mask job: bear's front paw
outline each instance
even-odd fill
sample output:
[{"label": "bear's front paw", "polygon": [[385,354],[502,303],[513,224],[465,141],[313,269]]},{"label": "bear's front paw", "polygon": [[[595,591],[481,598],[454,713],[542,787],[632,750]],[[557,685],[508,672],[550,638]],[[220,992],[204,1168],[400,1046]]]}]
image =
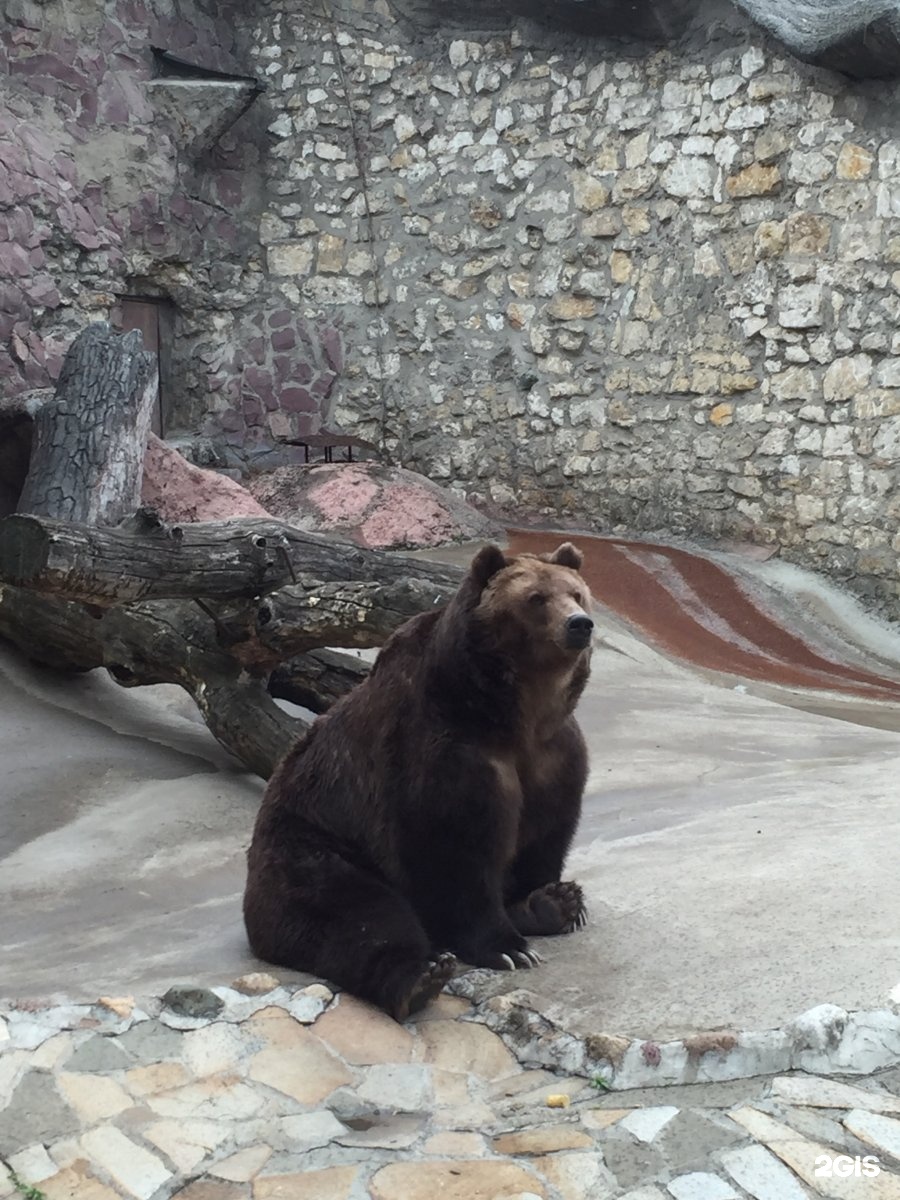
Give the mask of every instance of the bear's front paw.
[{"label": "bear's front paw", "polygon": [[459,957],[474,966],[496,970],[505,970],[528,969],[541,963],[543,960],[537,951],[530,949],[525,939],[513,932],[482,943],[477,943],[459,951]]}]

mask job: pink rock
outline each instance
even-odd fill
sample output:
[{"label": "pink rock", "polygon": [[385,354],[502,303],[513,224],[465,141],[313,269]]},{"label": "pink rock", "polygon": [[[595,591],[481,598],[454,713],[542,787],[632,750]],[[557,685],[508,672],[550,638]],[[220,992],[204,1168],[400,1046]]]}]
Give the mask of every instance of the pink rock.
[{"label": "pink rock", "polygon": [[409,471],[372,462],[361,462],[282,467],[256,477],[248,484],[253,495],[273,516],[312,532],[329,533],[371,549],[410,549],[492,537],[500,533],[497,526],[461,499],[422,476]]},{"label": "pink rock", "polygon": [[351,525],[359,522],[378,494],[380,486],[371,479],[362,464],[348,464],[342,469],[329,471],[326,479],[307,490],[308,498],[325,520],[336,525]]},{"label": "pink rock", "polygon": [[192,522],[221,520],[243,517],[266,517],[270,515],[244,487],[227,477],[191,464],[174,448],[150,433],[145,457],[142,490],[142,503],[155,509],[165,521]]}]

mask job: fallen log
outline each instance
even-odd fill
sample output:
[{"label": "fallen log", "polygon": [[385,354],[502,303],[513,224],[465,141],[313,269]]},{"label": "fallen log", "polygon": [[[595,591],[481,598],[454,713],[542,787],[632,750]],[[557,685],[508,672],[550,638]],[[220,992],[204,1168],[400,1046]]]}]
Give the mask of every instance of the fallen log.
[{"label": "fallen log", "polygon": [[[266,777],[304,726],[275,706],[273,696],[295,700],[304,687],[303,662],[294,656],[326,646],[377,647],[406,619],[446,599],[457,585],[454,576],[420,561],[413,566],[419,575],[435,574],[436,579],[354,580],[284,588],[260,602],[227,609],[218,604],[186,599],[149,600],[125,605],[90,607],[5,583],[0,586],[0,633],[36,660],[59,669],[82,671],[103,666],[123,686],[173,682],[185,688],[198,704],[213,734],[248,767]],[[337,690],[341,695],[350,687],[345,670],[337,689],[335,660],[330,662],[329,691],[322,688],[322,662],[311,658],[307,686],[317,699],[311,707],[322,712]],[[293,659],[292,669],[269,689],[267,676],[287,659]],[[390,556],[371,553],[370,569],[380,570]],[[386,565],[389,577],[399,573],[407,559]]]},{"label": "fallen log", "polygon": [[446,591],[454,589],[459,577],[452,569],[332,541],[273,520],[252,519],[177,525],[165,525],[149,510],[143,509],[126,523],[115,528],[101,528],[33,515],[14,515],[0,521],[0,577],[20,587],[104,606],[160,598],[216,597],[221,600],[261,596],[290,584],[315,588],[322,584],[374,580],[387,584],[413,579],[429,583]]},{"label": "fallen log", "polygon": [[97,621],[83,605],[43,596],[0,582],[0,635],[14,644],[32,661],[65,672],[84,672],[104,665],[102,641]]},{"label": "fallen log", "polygon": [[35,595],[30,591],[4,584],[0,586],[0,634],[21,648],[30,658],[54,668],[83,671],[104,666],[116,682],[126,687],[173,682],[186,690],[195,700],[210,730],[220,743],[255,773],[266,779],[304,727],[305,723],[281,710],[267,690],[266,679],[251,677],[236,660],[218,645],[214,623],[190,601],[156,601],[101,610],[93,617],[84,606]]},{"label": "fallen log", "polygon": [[279,662],[304,651],[323,646],[363,649],[380,645],[407,619],[448,600],[455,587],[414,579],[386,582],[328,584],[314,590],[288,586],[268,598],[259,608],[257,638]]},{"label": "fallen log", "polygon": [[256,607],[224,611],[211,605],[208,610],[217,622],[219,640],[242,665],[254,673],[269,672],[287,658],[324,646],[364,649],[380,646],[405,620],[448,599],[456,585],[411,579],[387,582],[344,581],[319,587],[298,585],[284,588],[266,598]]}]

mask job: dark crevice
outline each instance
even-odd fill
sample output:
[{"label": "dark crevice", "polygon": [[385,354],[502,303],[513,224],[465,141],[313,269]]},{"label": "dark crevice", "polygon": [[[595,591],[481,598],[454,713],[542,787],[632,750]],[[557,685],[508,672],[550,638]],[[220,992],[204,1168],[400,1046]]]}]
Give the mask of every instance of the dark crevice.
[{"label": "dark crevice", "polygon": [[788,0],[458,0],[450,9],[440,0],[391,0],[395,13],[419,34],[446,29],[475,34],[507,32],[512,22],[525,18],[561,35],[567,33],[607,40],[622,40],[649,45],[664,45],[713,36],[716,22],[739,20],[774,37],[802,61],[859,79],[900,77],[900,14],[889,0],[873,5],[870,0],[807,0],[807,9],[798,14]]}]

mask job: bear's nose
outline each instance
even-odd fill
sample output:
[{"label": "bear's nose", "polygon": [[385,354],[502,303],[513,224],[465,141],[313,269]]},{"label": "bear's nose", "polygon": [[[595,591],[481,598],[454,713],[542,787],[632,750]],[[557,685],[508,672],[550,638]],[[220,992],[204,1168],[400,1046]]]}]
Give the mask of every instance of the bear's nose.
[{"label": "bear's nose", "polygon": [[577,614],[568,618],[566,624],[566,640],[569,648],[585,648],[590,641],[594,623],[590,617],[584,614]]}]

